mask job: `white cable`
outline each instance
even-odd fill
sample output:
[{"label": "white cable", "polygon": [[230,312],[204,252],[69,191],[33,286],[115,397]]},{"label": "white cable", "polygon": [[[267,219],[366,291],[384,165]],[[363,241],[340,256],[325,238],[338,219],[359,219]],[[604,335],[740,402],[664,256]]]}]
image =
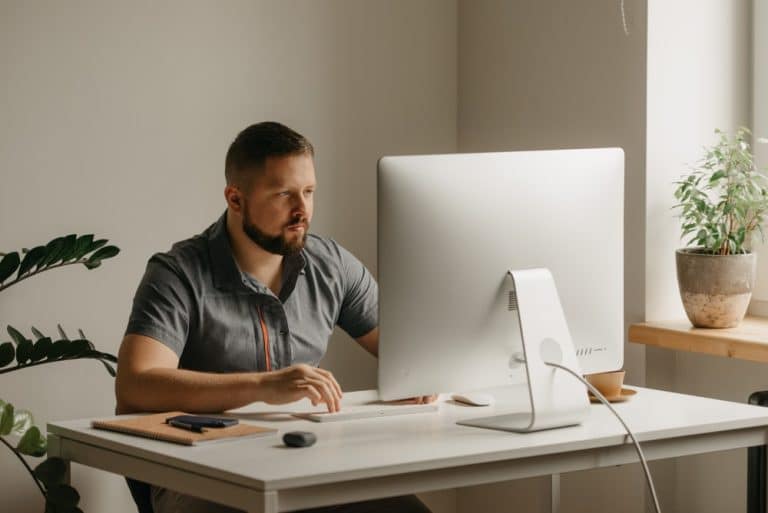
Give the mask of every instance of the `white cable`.
[{"label": "white cable", "polygon": [[622,22],[623,29],[625,34],[625,36],[629,36],[629,32],[627,24],[625,11],[624,0],[620,0],[620,7]]},{"label": "white cable", "polygon": [[639,443],[634,434],[616,410],[612,406],[608,400],[591,384],[576,372],[565,366],[550,362],[543,362],[547,365],[561,369],[571,374],[583,383],[592,393],[596,397],[613,413],[623,426],[633,441],[645,474],[646,480],[653,499],[656,513],[661,513],[658,499],[650,471],[647,464],[644,454]]}]

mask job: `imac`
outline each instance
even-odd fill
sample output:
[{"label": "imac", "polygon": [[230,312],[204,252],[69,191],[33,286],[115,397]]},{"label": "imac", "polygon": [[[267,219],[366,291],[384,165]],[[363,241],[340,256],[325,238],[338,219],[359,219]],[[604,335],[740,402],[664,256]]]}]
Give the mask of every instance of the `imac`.
[{"label": "imac", "polygon": [[[623,234],[624,152],[617,148],[591,149],[383,157],[378,164],[378,256],[380,295],[379,394],[385,400],[442,392],[461,392],[508,386],[510,393],[529,393],[534,402],[533,378],[519,358],[524,353],[521,323],[514,302],[529,300],[546,281],[526,281],[525,298],[509,271],[521,271],[542,270],[548,272],[556,288],[555,302],[563,307],[565,336],[573,341],[571,352],[574,356],[570,366],[585,374],[615,370],[623,366]],[[557,324],[556,305],[544,301],[526,311],[527,322],[547,327]],[[562,379],[586,401],[584,385],[563,371],[550,368],[545,371]],[[550,397],[555,409],[558,397]],[[553,350],[542,345],[541,351]]]}]

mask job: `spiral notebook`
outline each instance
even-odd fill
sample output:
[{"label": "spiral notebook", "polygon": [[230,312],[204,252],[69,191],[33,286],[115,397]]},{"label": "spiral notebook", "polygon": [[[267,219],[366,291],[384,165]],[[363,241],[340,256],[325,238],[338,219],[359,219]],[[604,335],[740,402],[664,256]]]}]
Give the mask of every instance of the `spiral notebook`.
[{"label": "spiral notebook", "polygon": [[200,433],[190,431],[169,425],[165,423],[167,418],[186,414],[182,412],[167,412],[124,419],[120,418],[92,421],[92,427],[102,429],[186,445],[197,445],[203,443],[268,435],[277,433],[277,429],[242,423],[232,426],[221,428],[209,428]]}]

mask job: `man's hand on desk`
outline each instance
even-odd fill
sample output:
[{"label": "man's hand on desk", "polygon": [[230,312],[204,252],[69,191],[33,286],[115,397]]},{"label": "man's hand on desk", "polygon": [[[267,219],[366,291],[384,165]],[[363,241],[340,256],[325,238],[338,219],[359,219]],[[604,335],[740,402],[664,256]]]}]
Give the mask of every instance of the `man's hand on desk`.
[{"label": "man's hand on desk", "polygon": [[339,412],[342,393],[341,387],[329,371],[304,364],[297,364],[275,371],[264,373],[264,382],[265,395],[264,402],[271,404],[282,404],[296,401],[306,397],[315,406],[321,403],[326,403],[329,412]]}]

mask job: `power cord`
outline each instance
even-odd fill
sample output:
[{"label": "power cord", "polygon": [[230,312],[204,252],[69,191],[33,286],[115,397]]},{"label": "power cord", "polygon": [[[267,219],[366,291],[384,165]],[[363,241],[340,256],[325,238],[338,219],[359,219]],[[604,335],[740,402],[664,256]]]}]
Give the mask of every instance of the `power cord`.
[{"label": "power cord", "polygon": [[596,397],[613,413],[623,426],[633,441],[642,466],[644,471],[647,483],[653,500],[656,513],[661,513],[658,499],[652,477],[643,452],[637,439],[632,431],[619,414],[610,403],[596,388],[580,375],[571,369],[563,365],[550,362],[544,362],[546,365],[566,371],[583,383],[592,393]]}]

